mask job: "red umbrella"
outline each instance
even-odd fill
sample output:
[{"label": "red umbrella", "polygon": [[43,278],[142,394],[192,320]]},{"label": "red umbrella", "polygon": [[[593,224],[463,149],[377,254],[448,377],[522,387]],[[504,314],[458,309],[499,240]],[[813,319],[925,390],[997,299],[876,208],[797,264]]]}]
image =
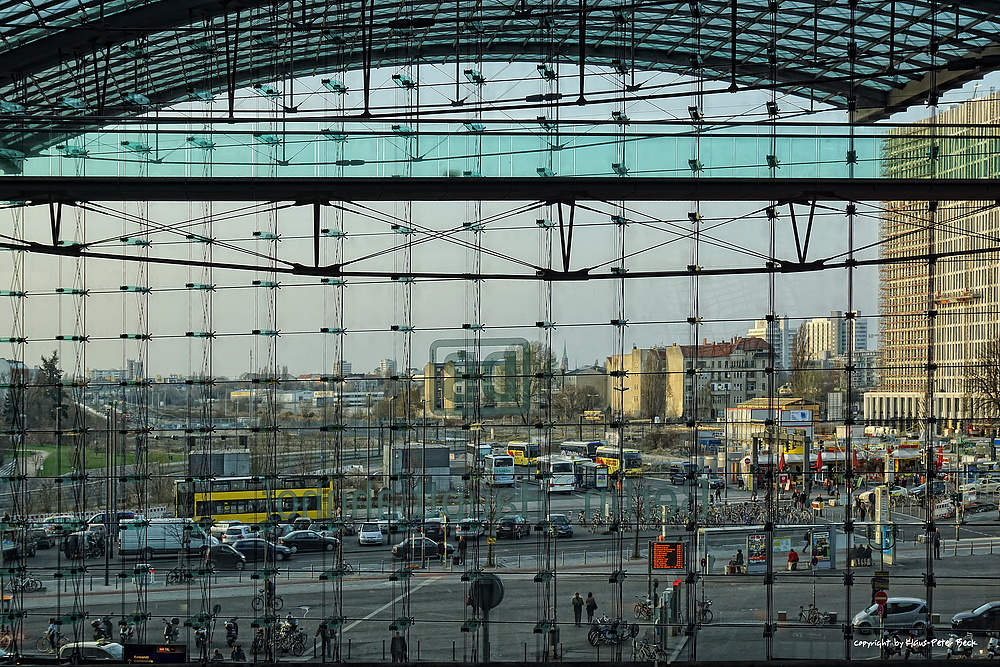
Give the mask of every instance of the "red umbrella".
[{"label": "red umbrella", "polygon": [[858,468],[859,464],[857,453],[856,449],[852,449],[852,459],[851,463],[852,465],[852,469]]},{"label": "red umbrella", "polygon": [[822,471],[823,467],[822,454],[822,450],[817,450],[816,471]]},{"label": "red umbrella", "polygon": [[784,472],[786,468],[786,461],[784,452],[782,452],[779,459],[778,468],[778,472]]}]

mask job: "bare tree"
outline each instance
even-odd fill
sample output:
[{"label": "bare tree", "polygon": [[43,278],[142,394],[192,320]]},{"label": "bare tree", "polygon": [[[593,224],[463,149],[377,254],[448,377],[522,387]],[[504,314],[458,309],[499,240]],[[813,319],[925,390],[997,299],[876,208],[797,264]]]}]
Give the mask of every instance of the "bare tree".
[{"label": "bare tree", "polygon": [[993,425],[1000,414],[1000,337],[979,345],[976,351],[975,362],[965,369],[964,388],[967,416],[973,423]]},{"label": "bare tree", "polygon": [[642,376],[640,380],[642,388],[641,394],[640,417],[646,419],[664,415],[666,406],[666,388],[665,361],[655,349],[650,351],[643,361]]},{"label": "bare tree", "polygon": [[790,375],[790,382],[793,395],[821,405],[825,406],[827,395],[842,383],[842,372],[831,369],[823,368],[819,361],[812,359],[809,349],[809,337],[806,331],[800,330],[794,340],[791,360]]}]

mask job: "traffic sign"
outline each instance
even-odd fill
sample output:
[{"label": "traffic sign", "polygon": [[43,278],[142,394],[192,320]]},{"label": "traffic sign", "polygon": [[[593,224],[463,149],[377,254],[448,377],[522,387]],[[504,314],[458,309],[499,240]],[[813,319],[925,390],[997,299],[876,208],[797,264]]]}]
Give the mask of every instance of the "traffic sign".
[{"label": "traffic sign", "polygon": [[886,605],[887,599],[887,594],[884,590],[880,590],[875,593],[873,598],[875,603],[880,606]]}]

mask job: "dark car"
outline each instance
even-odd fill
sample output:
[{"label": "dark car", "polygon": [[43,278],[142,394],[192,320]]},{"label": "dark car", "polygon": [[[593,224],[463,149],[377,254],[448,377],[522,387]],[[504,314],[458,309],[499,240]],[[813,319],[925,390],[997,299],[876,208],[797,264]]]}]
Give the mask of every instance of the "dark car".
[{"label": "dark car", "polygon": [[496,528],[496,534],[498,538],[503,537],[507,537],[513,539],[519,539],[523,536],[528,534],[529,530],[528,524],[525,518],[519,515],[510,515],[499,518]]},{"label": "dark car", "polygon": [[65,556],[70,559],[79,559],[96,558],[104,556],[106,548],[106,534],[102,531],[76,531],[65,536],[60,547]]},{"label": "dark car", "polygon": [[336,537],[330,536],[325,536],[316,531],[308,530],[292,531],[279,539],[279,544],[288,548],[292,554],[301,551],[325,551],[332,552],[337,550],[340,546],[340,542]]},{"label": "dark car", "polygon": [[[423,536],[418,535],[414,535],[392,547],[392,552],[394,557],[400,559],[412,559],[437,558],[440,554],[440,544],[433,540]],[[455,549],[454,545],[450,544],[446,544],[446,554],[450,555],[454,553]]]},{"label": "dark car", "polygon": [[549,514],[548,519],[552,532],[557,537],[573,537],[574,533],[574,528],[568,517],[564,514]]},{"label": "dark car", "polygon": [[288,547],[276,544],[260,538],[244,538],[231,543],[234,549],[243,554],[250,563],[262,563],[285,560],[291,556],[292,552]]},{"label": "dark car", "polygon": [[1000,600],[986,603],[971,611],[960,612],[952,617],[951,624],[953,629],[965,631],[981,631],[985,632],[1000,631]]},{"label": "dark car", "polygon": [[246,566],[247,560],[245,556],[230,545],[226,544],[219,544],[209,547],[206,553],[206,562],[217,569],[243,570]]},{"label": "dark car", "polygon": [[441,541],[444,539],[446,528],[446,524],[441,518],[430,518],[426,519],[423,519],[421,527],[424,536],[436,541]]},{"label": "dark car", "polygon": [[0,545],[3,560],[15,560],[24,558],[34,556],[36,552],[36,543],[22,535],[18,535],[12,539],[5,537]]},{"label": "dark car", "polygon": [[27,539],[34,542],[37,548],[42,549],[47,549],[53,547],[56,543],[56,539],[43,528],[33,527],[26,530]]}]

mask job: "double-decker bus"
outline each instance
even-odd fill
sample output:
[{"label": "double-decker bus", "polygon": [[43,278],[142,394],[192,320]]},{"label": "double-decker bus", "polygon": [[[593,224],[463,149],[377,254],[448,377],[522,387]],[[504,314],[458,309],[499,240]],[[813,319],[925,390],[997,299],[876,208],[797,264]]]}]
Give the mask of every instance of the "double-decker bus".
[{"label": "double-decker bus", "polygon": [[593,462],[597,449],[604,444],[599,441],[576,441],[568,440],[560,444],[560,453],[565,456],[572,456],[588,458]]},{"label": "double-decker bus", "polygon": [[489,454],[484,457],[483,463],[484,481],[491,486],[513,486],[515,482],[514,469],[514,458],[507,454]]},{"label": "double-decker bus", "polygon": [[328,476],[316,475],[291,475],[268,478],[262,476],[228,477],[175,481],[175,506],[178,517],[199,519],[207,516],[216,521],[235,520],[250,524],[268,521],[286,521],[299,517],[318,519],[328,518],[336,514],[331,498],[332,483]]},{"label": "double-decker bus", "polygon": [[544,455],[538,457],[536,463],[536,470],[540,488],[550,493],[560,492],[569,493],[575,489],[576,477],[573,459],[559,455]]},{"label": "double-decker bus", "polygon": [[627,449],[621,450],[617,447],[611,446],[602,446],[597,449],[594,462],[607,466],[609,475],[622,471],[627,476],[642,476],[642,457],[640,451],[633,449]]},{"label": "double-decker bus", "polygon": [[507,453],[514,458],[514,465],[520,465],[525,466],[534,465],[540,453],[540,448],[539,444],[534,442],[514,441],[508,443],[507,448]]}]

